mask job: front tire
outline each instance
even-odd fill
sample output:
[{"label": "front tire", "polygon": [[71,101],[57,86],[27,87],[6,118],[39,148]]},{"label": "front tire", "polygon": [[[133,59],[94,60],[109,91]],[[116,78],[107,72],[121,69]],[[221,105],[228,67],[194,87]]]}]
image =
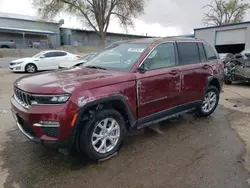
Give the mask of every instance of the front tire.
[{"label": "front tire", "polygon": [[25,68],[25,72],[29,73],[33,73],[37,72],[37,68],[35,64],[31,63],[30,63],[26,65]]},{"label": "front tire", "polygon": [[209,86],[206,91],[205,95],[201,104],[197,109],[197,112],[198,116],[202,117],[206,117],[212,114],[218,105],[219,99],[219,92],[217,88],[213,86]]},{"label": "front tire", "polygon": [[81,126],[84,126],[80,136],[80,147],[81,151],[87,155],[91,160],[97,160],[109,157],[116,152],[119,148],[121,144],[125,134],[126,129],[124,119],[118,111],[111,109],[106,109],[108,110],[103,110],[96,113],[87,123]]}]

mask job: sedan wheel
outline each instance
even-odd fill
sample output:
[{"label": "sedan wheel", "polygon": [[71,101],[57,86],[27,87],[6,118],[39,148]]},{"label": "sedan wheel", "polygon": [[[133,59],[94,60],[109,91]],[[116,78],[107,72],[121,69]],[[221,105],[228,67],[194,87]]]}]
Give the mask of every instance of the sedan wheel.
[{"label": "sedan wheel", "polygon": [[36,71],[36,66],[33,64],[28,64],[26,67],[26,72],[31,73],[37,72]]}]

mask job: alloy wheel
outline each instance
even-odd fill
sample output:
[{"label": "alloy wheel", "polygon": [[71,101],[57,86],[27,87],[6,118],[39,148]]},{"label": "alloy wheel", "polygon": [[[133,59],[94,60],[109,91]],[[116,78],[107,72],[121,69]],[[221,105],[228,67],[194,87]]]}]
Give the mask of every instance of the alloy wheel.
[{"label": "alloy wheel", "polygon": [[203,112],[208,113],[214,108],[217,102],[217,96],[215,92],[211,91],[209,92],[205,95],[205,98],[202,104],[202,108]]},{"label": "alloy wheel", "polygon": [[121,132],[120,126],[118,122],[115,119],[111,118],[106,118],[98,123],[93,132],[91,142],[93,147],[95,151],[99,153],[104,154],[109,152],[115,148],[120,138]]},{"label": "alloy wheel", "polygon": [[34,73],[36,69],[34,65],[28,65],[26,69],[27,69],[27,72],[32,73]]}]

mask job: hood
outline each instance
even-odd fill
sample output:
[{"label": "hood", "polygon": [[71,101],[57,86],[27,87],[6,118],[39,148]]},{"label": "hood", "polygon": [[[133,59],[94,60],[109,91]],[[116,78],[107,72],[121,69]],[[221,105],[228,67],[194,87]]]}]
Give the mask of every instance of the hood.
[{"label": "hood", "polygon": [[37,58],[20,58],[22,59],[18,59],[11,62],[14,63],[24,61],[32,61]]},{"label": "hood", "polygon": [[82,87],[85,91],[92,88],[101,87],[106,85],[110,85],[132,80],[135,79],[134,75],[130,73],[114,72],[97,69],[84,68],[80,67],[76,67],[70,69],[53,71],[44,73],[39,73],[34,75],[22,77],[14,82],[15,86],[24,91],[35,94],[51,94],[55,92],[58,93],[63,93],[67,92],[67,88],[73,88]]},{"label": "hood", "polygon": [[60,65],[58,66],[65,68],[69,68],[73,67],[78,64],[82,63],[86,63],[85,62],[84,60],[74,60],[70,61],[60,62]]}]

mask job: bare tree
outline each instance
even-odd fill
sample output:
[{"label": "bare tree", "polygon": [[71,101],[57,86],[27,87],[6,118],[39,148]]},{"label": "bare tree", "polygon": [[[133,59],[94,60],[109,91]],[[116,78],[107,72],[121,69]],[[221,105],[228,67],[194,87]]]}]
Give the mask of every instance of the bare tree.
[{"label": "bare tree", "polygon": [[204,19],[203,19],[205,24],[211,26],[215,25],[217,26],[234,23],[238,23],[243,21],[246,11],[250,8],[249,3],[244,3],[240,2],[243,0],[214,0],[214,1],[211,5],[207,5],[203,7],[205,8],[209,8],[209,10],[205,15]]},{"label": "bare tree", "polygon": [[120,23],[125,29],[130,26],[133,26],[133,19],[144,13],[144,0],[33,0],[33,4],[38,10],[43,19],[47,19],[48,20],[52,18],[61,12],[65,12],[74,15],[78,16],[79,18],[83,18],[86,22],[100,37],[102,41],[105,40],[106,34],[110,23],[111,17],[117,17]]}]

